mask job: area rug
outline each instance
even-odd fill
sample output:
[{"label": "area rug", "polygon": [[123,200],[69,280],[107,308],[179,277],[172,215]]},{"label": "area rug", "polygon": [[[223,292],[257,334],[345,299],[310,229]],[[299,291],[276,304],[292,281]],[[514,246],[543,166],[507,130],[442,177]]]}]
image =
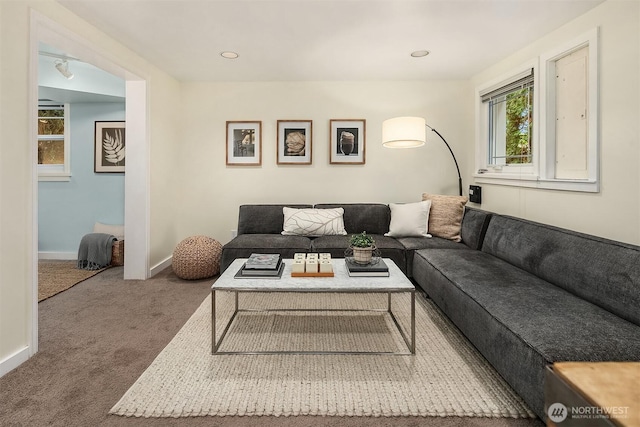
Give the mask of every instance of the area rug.
[{"label": "area rug", "polygon": [[[211,299],[210,295],[174,338],[109,413],[131,417],[254,416],[268,415],[277,416],[313,415],[332,416],[415,416],[419,417],[436,416],[529,418],[536,416],[429,299],[416,296],[416,356],[367,355],[211,355]],[[304,311],[242,312],[229,330],[221,349],[226,351],[279,349],[392,351],[406,347],[393,322],[386,313],[334,311],[312,312]],[[240,307],[305,309],[309,306],[330,309],[386,307],[386,295],[285,294],[241,294]],[[401,325],[409,325],[408,295],[393,297],[393,306]],[[218,324],[229,317],[233,303],[232,293],[218,293]]]},{"label": "area rug", "polygon": [[81,282],[105,270],[104,269],[89,271],[76,268],[76,261],[60,260],[40,260],[38,263],[38,303],[68,289]]}]

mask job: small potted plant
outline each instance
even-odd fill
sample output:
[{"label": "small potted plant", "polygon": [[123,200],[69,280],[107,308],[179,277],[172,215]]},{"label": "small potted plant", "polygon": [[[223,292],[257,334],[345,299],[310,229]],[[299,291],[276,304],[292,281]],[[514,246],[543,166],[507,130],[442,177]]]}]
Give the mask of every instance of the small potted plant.
[{"label": "small potted plant", "polygon": [[361,233],[352,235],[349,241],[350,247],[353,251],[353,257],[355,262],[361,264],[366,264],[370,263],[372,258],[372,254],[375,249],[375,242],[374,238],[366,233],[366,230]]}]

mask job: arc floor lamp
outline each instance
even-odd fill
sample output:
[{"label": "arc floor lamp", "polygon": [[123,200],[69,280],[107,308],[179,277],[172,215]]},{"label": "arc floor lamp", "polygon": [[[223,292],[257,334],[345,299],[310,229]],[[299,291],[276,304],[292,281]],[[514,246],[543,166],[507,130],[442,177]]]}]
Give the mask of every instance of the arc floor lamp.
[{"label": "arc floor lamp", "polygon": [[457,170],[458,178],[459,195],[463,196],[462,187],[462,180],[458,163],[452,149],[444,138],[438,131],[427,124],[425,119],[420,117],[397,117],[391,119],[385,120],[382,125],[382,136],[383,146],[391,148],[412,148],[421,146],[426,143],[426,128],[428,128],[439,136],[445,144],[451,154]]}]

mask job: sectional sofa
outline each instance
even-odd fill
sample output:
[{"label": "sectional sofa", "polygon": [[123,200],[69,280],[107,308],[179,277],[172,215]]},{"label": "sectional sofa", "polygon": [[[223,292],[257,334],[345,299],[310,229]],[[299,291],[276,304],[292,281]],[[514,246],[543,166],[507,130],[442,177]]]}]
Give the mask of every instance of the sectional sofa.
[{"label": "sectional sofa", "polygon": [[365,231],[374,236],[383,256],[391,258],[450,319],[524,400],[539,417],[546,419],[544,397],[544,372],[547,365],[560,361],[640,361],[640,247],[600,238],[526,220],[466,207],[460,227],[460,241],[436,237],[387,237],[392,212],[385,204],[323,204],[319,205],[245,205],[240,207],[237,237],[223,247],[221,266],[223,270],[237,257],[247,257],[253,252],[277,252],[288,258],[296,252],[330,252],[333,257],[343,257],[348,238],[343,235],[309,237],[283,235],[283,207],[328,209],[342,208],[344,212],[344,228],[349,234]]},{"label": "sectional sofa", "polygon": [[[441,238],[407,237],[398,238],[385,236],[390,227],[391,213],[389,205],[376,203],[366,203],[346,204],[327,204],[305,205],[299,204],[283,205],[279,204],[267,205],[240,205],[237,236],[223,247],[221,262],[221,271],[225,270],[236,258],[245,258],[254,252],[263,252],[280,253],[285,258],[291,258],[295,252],[329,252],[335,258],[343,258],[348,244],[348,237],[344,235],[326,235],[320,236],[282,235],[284,217],[282,208],[310,209],[333,209],[340,208],[344,210],[343,218],[344,228],[348,234],[359,233],[364,231],[374,236],[377,248],[381,250],[384,257],[391,258],[408,277],[412,277],[412,263],[414,252],[419,249],[428,248],[437,248],[460,249],[468,245],[477,250],[480,235],[475,235],[480,224],[464,227],[462,231],[466,238],[464,244]],[[466,223],[469,225],[474,221],[470,220]]]}]

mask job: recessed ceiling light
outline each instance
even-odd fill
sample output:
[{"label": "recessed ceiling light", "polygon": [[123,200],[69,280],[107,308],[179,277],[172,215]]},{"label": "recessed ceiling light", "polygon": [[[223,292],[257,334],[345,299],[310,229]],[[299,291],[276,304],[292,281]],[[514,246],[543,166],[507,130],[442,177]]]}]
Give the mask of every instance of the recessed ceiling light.
[{"label": "recessed ceiling light", "polygon": [[227,59],[235,59],[239,57],[239,56],[236,52],[228,51],[224,51],[220,53],[221,56]]},{"label": "recessed ceiling light", "polygon": [[430,54],[430,51],[426,50],[419,50],[411,53],[411,56],[414,57],[424,57]]}]

